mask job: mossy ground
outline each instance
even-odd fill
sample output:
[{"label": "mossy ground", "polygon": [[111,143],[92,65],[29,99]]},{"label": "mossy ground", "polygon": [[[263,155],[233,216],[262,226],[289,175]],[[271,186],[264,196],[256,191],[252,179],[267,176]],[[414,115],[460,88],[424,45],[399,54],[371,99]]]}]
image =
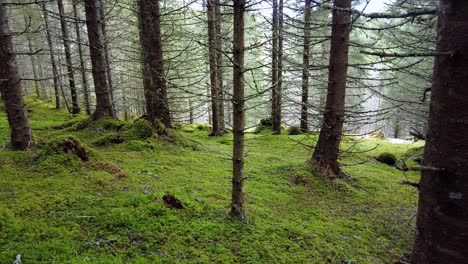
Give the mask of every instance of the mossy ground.
[{"label": "mossy ground", "polygon": [[[391,263],[410,250],[417,199],[417,189],[400,183],[408,178],[412,181],[419,181],[416,173],[404,173],[396,169],[371,160],[381,152],[390,152],[399,157],[414,145],[394,145],[378,139],[365,140],[356,144],[356,140],[346,139],[342,149],[354,151],[341,160],[343,164],[357,164],[369,158],[369,163],[343,167],[350,176],[348,180],[330,180],[314,175],[314,170],[305,162],[311,155],[310,150],[297,142],[312,144],[316,138],[310,135],[294,136],[261,134],[247,135],[245,173],[248,178],[245,183],[248,222],[242,223],[228,218],[231,186],[231,135],[220,137],[208,137],[207,131],[186,128],[177,136],[184,138],[170,142],[162,138],[153,138],[92,148],[100,160],[116,165],[128,173],[128,177],[122,178],[91,164],[59,158],[47,158],[47,163],[34,161],[37,151],[16,152],[5,148],[0,151],[0,263],[12,263],[17,254],[21,254],[24,263],[300,263]],[[35,134],[42,139],[49,140],[61,135],[73,135],[88,145],[104,132],[91,128],[75,131],[71,129],[54,130],[46,128],[59,125],[74,119],[65,112],[54,110],[52,105],[29,100],[32,106],[31,123]],[[183,201],[185,209],[180,210],[165,208],[161,198],[168,192]],[[0,147],[8,139],[8,128],[5,115],[0,112]],[[376,149],[365,152],[377,145]]]}]

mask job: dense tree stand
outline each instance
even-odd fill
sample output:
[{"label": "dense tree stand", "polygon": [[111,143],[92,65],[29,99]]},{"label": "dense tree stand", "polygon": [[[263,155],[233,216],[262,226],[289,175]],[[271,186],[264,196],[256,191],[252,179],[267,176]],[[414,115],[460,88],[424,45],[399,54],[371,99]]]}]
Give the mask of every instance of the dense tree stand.
[{"label": "dense tree stand", "polygon": [[[348,60],[350,21],[350,13],[346,12],[341,12],[334,8],[333,13],[330,55],[329,70],[329,74],[326,103],[322,126],[320,132],[319,138],[313,154],[311,162],[316,164],[326,170],[328,174],[332,174],[339,177],[344,175],[340,170],[338,162],[339,147],[341,139],[344,120],[344,113]],[[334,6],[340,9],[342,8],[347,9],[351,8],[351,0],[334,0]]]},{"label": "dense tree stand", "polygon": [[454,55],[447,55],[437,56],[434,65],[431,108],[429,118],[429,124],[423,161],[415,239],[411,256],[411,263],[416,264],[461,264],[468,263],[468,168],[466,164],[468,160],[468,56],[468,2],[464,0],[440,0],[441,11],[438,22],[437,52],[447,52]]}]

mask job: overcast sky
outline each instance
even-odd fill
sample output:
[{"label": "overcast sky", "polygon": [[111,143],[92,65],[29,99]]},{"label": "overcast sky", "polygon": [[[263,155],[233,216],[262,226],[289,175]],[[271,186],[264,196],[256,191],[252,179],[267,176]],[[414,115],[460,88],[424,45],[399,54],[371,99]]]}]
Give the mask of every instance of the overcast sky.
[{"label": "overcast sky", "polygon": [[[386,6],[385,3],[390,3],[393,1],[387,0],[370,0],[370,1],[366,9],[365,8],[365,12],[371,13],[372,12],[379,12],[384,10]],[[363,9],[365,5],[365,0],[364,3],[358,6],[357,8],[360,10],[362,10]]]}]

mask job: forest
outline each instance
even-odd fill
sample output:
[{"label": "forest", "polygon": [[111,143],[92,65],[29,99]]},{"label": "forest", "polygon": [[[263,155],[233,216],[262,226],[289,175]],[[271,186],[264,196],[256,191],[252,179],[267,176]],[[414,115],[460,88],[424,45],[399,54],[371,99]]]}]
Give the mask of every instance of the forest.
[{"label": "forest", "polygon": [[0,0],[0,263],[319,263],[468,264],[468,1],[462,0]]}]

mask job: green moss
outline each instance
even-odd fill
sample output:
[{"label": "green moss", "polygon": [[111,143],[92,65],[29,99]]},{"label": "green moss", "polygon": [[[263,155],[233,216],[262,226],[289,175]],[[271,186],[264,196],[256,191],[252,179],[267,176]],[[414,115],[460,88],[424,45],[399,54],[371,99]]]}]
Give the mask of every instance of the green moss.
[{"label": "green moss", "polygon": [[42,161],[57,155],[61,156],[66,157],[67,160],[76,160],[87,161],[92,157],[92,153],[89,147],[81,142],[78,138],[70,135],[62,135],[64,136],[59,136],[49,141],[45,144],[44,148],[39,151],[38,155],[37,160]]},{"label": "green moss", "polygon": [[112,132],[99,137],[91,142],[91,145],[98,146],[107,146],[113,144],[119,144],[123,142],[125,140],[124,139],[120,133]]},{"label": "green moss", "polygon": [[149,138],[153,136],[154,134],[154,130],[150,123],[147,121],[143,119],[139,119],[134,122],[131,127],[126,130],[122,133],[122,137],[126,140],[140,140]]},{"label": "green moss", "polygon": [[92,121],[88,118],[83,119],[77,120],[76,123],[75,121],[71,127],[72,130],[77,131],[85,129],[91,122]]},{"label": "green moss", "polygon": [[[34,150],[18,152],[7,149],[0,151],[0,259],[11,263],[20,252],[24,263],[52,262],[57,263],[322,263],[391,263],[411,249],[418,192],[413,188],[401,185],[402,179],[417,182],[421,176],[414,172],[403,173],[378,162],[360,163],[386,152],[402,158],[409,150],[424,144],[396,145],[380,139],[353,140],[344,136],[341,147],[350,154],[341,156],[341,163],[360,165],[342,167],[351,177],[346,181],[324,179],[315,175],[312,167],[305,162],[311,155],[310,150],[297,143],[313,145],[318,136],[310,134],[296,135],[293,140],[288,135],[246,134],[245,185],[247,222],[239,223],[228,218],[231,197],[232,151],[232,134],[218,138],[207,137],[206,131],[199,131],[196,125],[188,125],[194,128],[188,132],[168,130],[171,136],[164,135],[156,142],[152,136],[144,140],[132,139],[96,150],[91,153],[127,172],[129,177],[120,177],[99,166],[85,165],[73,154],[64,152],[59,148],[44,156],[43,162],[30,162],[36,157]],[[71,136],[80,140],[82,145],[88,145],[105,131],[92,125],[82,130],[47,130],[43,128],[62,124],[71,117],[65,110],[56,110],[49,104],[36,105],[30,116],[33,132],[48,142],[56,138]],[[185,210],[171,210],[162,204],[161,197],[169,192],[184,202]],[[7,139],[9,131],[5,114],[0,112],[0,139]],[[119,132],[123,133],[132,129],[134,124],[126,123]]]},{"label": "green moss", "polygon": [[159,149],[159,146],[153,142],[146,142],[138,140],[131,140],[129,141],[124,143],[123,146],[125,149],[133,151],[152,150]]},{"label": "green moss", "polygon": [[126,122],[114,119],[110,117],[104,117],[95,121],[96,125],[108,130],[119,130],[124,126]]},{"label": "green moss", "polygon": [[0,207],[0,241],[9,239],[13,239],[18,236],[18,232],[20,231],[20,227],[17,220],[14,215],[13,211],[3,207]]}]

